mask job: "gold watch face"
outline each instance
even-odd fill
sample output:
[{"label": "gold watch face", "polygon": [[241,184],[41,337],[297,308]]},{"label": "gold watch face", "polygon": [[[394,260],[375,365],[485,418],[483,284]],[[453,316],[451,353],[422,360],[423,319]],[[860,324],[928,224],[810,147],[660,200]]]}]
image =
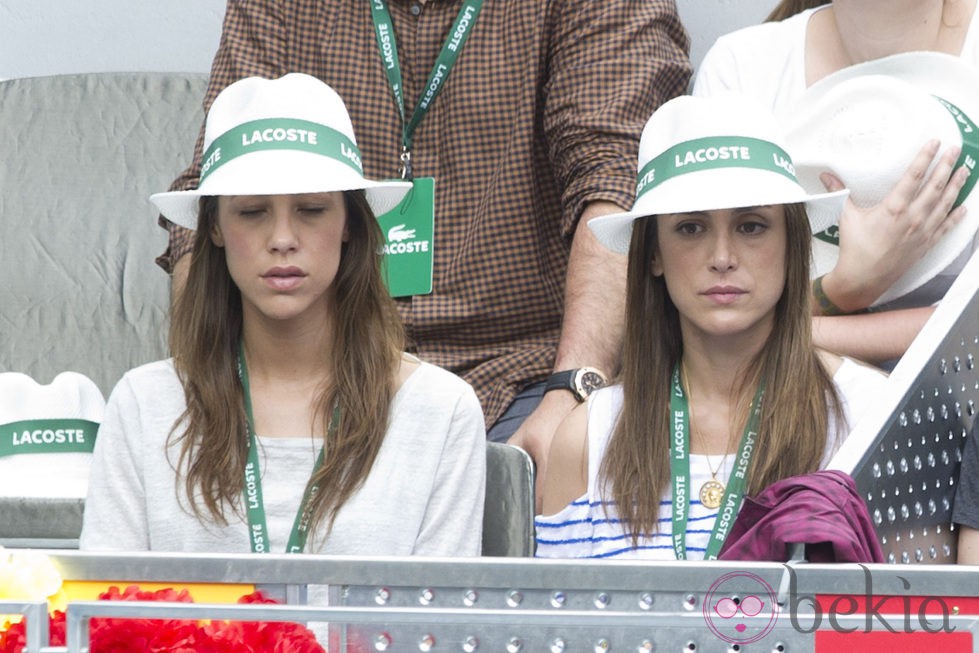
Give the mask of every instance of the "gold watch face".
[{"label": "gold watch face", "polygon": [[576,382],[577,394],[583,399],[589,396],[593,391],[606,386],[606,381],[602,375],[596,371],[583,368],[577,376]]}]

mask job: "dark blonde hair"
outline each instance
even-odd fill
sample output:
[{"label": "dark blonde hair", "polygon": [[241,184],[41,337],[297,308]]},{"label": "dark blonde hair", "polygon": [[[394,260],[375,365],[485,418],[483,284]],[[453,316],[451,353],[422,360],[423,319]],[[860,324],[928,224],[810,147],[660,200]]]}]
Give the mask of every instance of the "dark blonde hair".
[{"label": "dark blonde hair", "polygon": [[[670,485],[670,429],[669,396],[672,370],[680,363],[683,347],[678,310],[669,296],[663,276],[653,276],[651,266],[658,249],[657,218],[649,217],[635,221],[628,260],[626,320],[620,379],[625,400],[598,474],[603,493],[609,491],[622,521],[630,525],[635,546],[641,533],[657,533],[660,502]],[[773,329],[766,344],[745,371],[742,384],[732,399],[740,417],[739,432],[747,417],[747,409],[761,378],[766,388],[762,404],[757,445],[748,473],[748,494],[754,494],[775,481],[818,469],[826,447],[829,413],[832,406],[839,421],[843,418],[835,388],[812,343],[809,271],[811,237],[804,204],[785,205],[786,233],[786,278],[782,295],[776,305]]]},{"label": "dark blonde hair", "polygon": [[[241,515],[243,480],[247,454],[246,421],[242,388],[237,371],[238,348],[242,333],[242,298],[228,271],[224,251],[212,243],[210,235],[217,218],[218,198],[204,196],[186,285],[173,306],[169,340],[175,368],[185,393],[186,409],[173,426],[168,443],[181,448],[175,468],[184,476],[184,490],[198,519],[208,515],[217,523],[228,524],[228,510]],[[404,339],[400,318],[382,280],[379,253],[384,238],[363,191],[344,191],[349,239],[342,245],[340,263],[334,285],[336,292],[336,318],[331,356],[323,356],[332,380],[317,399],[318,423],[328,424],[335,404],[341,411],[335,435],[324,434],[324,466],[308,481],[321,487],[312,502],[310,533],[323,524],[328,534],[338,510],[365,481],[379,450],[388,427],[389,409]]]}]

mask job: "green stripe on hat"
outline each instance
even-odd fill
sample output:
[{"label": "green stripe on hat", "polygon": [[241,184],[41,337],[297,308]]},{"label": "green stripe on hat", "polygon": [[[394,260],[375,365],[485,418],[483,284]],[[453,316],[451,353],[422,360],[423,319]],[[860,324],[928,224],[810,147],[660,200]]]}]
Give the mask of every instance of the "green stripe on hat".
[{"label": "green stripe on hat", "polygon": [[[932,96],[948,110],[955,120],[962,138],[961,153],[954,166],[953,171],[965,166],[969,170],[969,174],[954,203],[954,207],[960,206],[973,190],[979,178],[974,174],[979,156],[979,127],[958,107],[952,103],[938,96]],[[834,225],[824,231],[813,235],[819,240],[838,247],[839,243],[839,227]]]},{"label": "green stripe on hat", "polygon": [[753,168],[778,173],[797,183],[794,166],[789,155],[780,147],[769,141],[751,138],[733,136],[729,137],[711,137],[686,141],[672,147],[648,162],[639,172],[636,189],[636,199],[667,180],[684,174],[722,168]]},{"label": "green stripe on hat", "polygon": [[40,419],[21,421],[0,425],[0,457],[18,454],[57,453],[91,453],[94,447],[99,424],[88,420],[78,419]]},{"label": "green stripe on hat", "polygon": [[255,151],[284,150],[302,151],[329,157],[347,165],[363,176],[360,152],[354,142],[342,133],[325,125],[304,120],[281,118],[270,118],[243,123],[226,132],[212,142],[202,158],[200,183],[223,164],[236,158]]},{"label": "green stripe on hat", "polygon": [[979,129],[976,125],[959,107],[944,99],[936,96],[936,98],[951,114],[955,118],[956,124],[960,131],[962,139],[961,153],[955,165],[954,171],[964,165],[969,170],[969,174],[953,205],[957,207],[962,204],[972,191],[977,181],[977,177],[974,173],[979,156]]}]

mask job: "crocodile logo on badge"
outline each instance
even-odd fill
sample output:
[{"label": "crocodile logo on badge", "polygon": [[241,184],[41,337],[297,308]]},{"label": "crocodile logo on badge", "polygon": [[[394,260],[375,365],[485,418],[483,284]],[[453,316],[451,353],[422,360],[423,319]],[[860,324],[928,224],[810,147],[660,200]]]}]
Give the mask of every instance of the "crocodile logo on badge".
[{"label": "crocodile logo on badge", "polygon": [[415,239],[415,229],[405,229],[406,224],[399,224],[390,228],[387,235],[387,240],[390,242],[401,242],[406,240]]}]

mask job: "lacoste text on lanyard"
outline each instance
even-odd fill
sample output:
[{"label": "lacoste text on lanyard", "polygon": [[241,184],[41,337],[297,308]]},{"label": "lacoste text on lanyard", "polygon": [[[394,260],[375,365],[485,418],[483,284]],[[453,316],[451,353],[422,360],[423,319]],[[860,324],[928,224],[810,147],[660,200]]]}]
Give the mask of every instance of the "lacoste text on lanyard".
[{"label": "lacoste text on lanyard", "polygon": [[443,44],[430,75],[409,122],[405,123],[405,107],[403,93],[403,84],[393,23],[385,0],[369,0],[378,44],[385,69],[401,118],[402,128],[401,177],[410,181],[412,177],[411,162],[411,148],[413,133],[443,86],[473,28],[484,0],[466,0],[452,26],[447,41]]},{"label": "lacoste text on lanyard", "polygon": [[[247,418],[248,441],[248,455],[244,477],[244,494],[249,530],[251,549],[253,553],[268,553],[270,545],[259,470],[259,464],[249,381],[242,343],[239,348],[238,371],[242,386]],[[304,550],[308,536],[308,529],[310,517],[310,503],[320,488],[317,483],[306,488],[294,522],[286,548],[286,553],[300,553]],[[333,412],[328,430],[330,434],[335,433],[339,420],[339,406]],[[313,469],[314,474],[322,467],[325,451],[321,448]]]},{"label": "lacoste text on lanyard", "polygon": [[[689,442],[690,436],[689,406],[680,381],[680,372],[678,366],[673,373],[670,406],[673,417],[673,427],[670,466],[672,477],[672,536],[676,560],[686,560],[686,529],[689,510],[690,484]],[[743,497],[747,483],[747,472],[757,437],[761,403],[764,393],[764,384],[761,384],[749,408],[749,417],[735,459],[735,466],[725,490],[705,554],[705,559],[716,559],[733,523]]]}]

